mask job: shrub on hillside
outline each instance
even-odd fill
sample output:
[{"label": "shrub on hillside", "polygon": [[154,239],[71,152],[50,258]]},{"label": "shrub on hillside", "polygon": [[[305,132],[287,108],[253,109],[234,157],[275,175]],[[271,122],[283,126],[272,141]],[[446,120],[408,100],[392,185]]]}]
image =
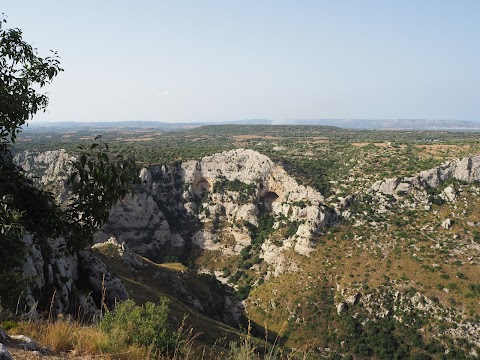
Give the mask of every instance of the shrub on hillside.
[{"label": "shrub on hillside", "polygon": [[163,298],[159,304],[149,302],[142,306],[137,306],[133,300],[127,300],[119,303],[113,311],[106,314],[101,323],[101,329],[108,334],[110,345],[114,348],[120,348],[126,344],[130,345],[135,344],[149,348],[157,354],[165,354],[173,351],[179,340],[180,334],[172,332],[169,328],[168,324],[169,302],[167,298]]}]

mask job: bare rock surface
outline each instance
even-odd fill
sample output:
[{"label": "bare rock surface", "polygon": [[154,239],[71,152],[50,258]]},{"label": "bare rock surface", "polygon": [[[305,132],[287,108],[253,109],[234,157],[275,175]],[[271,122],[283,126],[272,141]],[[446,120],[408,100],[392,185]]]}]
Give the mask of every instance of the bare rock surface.
[{"label": "bare rock surface", "polygon": [[[141,170],[140,176],[143,187],[134,195],[128,196],[112,210],[109,224],[97,239],[104,241],[113,235],[120,242],[126,243],[133,251],[158,261],[166,254],[181,254],[192,244],[198,248],[210,251],[218,251],[227,256],[234,256],[251,243],[250,232],[247,225],[258,226],[258,218],[260,214],[259,203],[277,219],[286,218],[299,224],[296,233],[289,239],[284,239],[283,246],[275,248],[268,246],[262,247],[261,257],[272,266],[272,272],[277,274],[297,268],[292,264],[287,264],[281,253],[286,250],[292,249],[299,254],[308,255],[313,251],[312,236],[328,224],[337,221],[337,215],[334,210],[323,205],[324,196],[309,186],[299,185],[282,167],[277,165],[266,156],[250,149],[236,149],[205,157],[198,161],[189,161],[173,166],[159,166]],[[234,182],[252,190],[248,194],[243,190],[222,189],[218,185],[227,182]],[[221,232],[216,231],[214,227],[219,220],[224,224]]]},{"label": "bare rock surface", "polygon": [[141,261],[135,253],[127,246],[123,242],[119,242],[115,237],[110,237],[107,241],[94,244],[92,247],[93,250],[99,250],[104,253],[112,253],[112,255],[117,255],[122,258],[124,265],[134,270],[137,269],[142,269],[146,267],[146,264]]},{"label": "bare rock surface", "polygon": [[[371,190],[385,194],[395,195],[402,192],[417,194],[424,191],[427,187],[436,188],[442,183],[449,179],[454,179],[470,183],[471,182],[480,180],[480,155],[448,161],[438,167],[420,172],[417,176],[398,178],[392,178],[376,182],[372,187]],[[451,186],[444,189],[444,196],[450,201],[454,201],[456,196],[455,191]]]},{"label": "bare rock surface", "polygon": [[13,335],[12,334],[11,339],[16,341],[18,343],[19,347],[25,349],[23,350],[35,351],[44,352],[44,350],[39,344],[39,343],[29,337],[28,337],[24,335]]},{"label": "bare rock surface", "polygon": [[33,284],[30,288],[25,297],[23,306],[25,310],[35,309],[37,302],[37,296],[43,292],[46,288],[53,288],[52,293],[46,295],[53,298],[53,310],[56,314],[68,312],[75,302],[76,287],[75,282],[78,278],[77,256],[67,251],[65,239],[61,238],[47,240],[42,249],[34,242],[30,234],[26,233],[22,239],[27,248],[27,252],[22,269],[23,276],[34,280]]},{"label": "bare rock surface", "polygon": [[4,344],[0,343],[0,360],[13,360],[13,358],[8,350],[8,349]]},{"label": "bare rock surface", "polygon": [[90,287],[93,290],[94,294],[97,298],[101,298],[103,292],[105,304],[110,307],[114,305],[118,301],[124,300],[129,298],[128,292],[120,279],[110,273],[104,263],[99,258],[89,251],[80,251],[78,255],[79,259],[79,268],[82,275],[86,277]]},{"label": "bare rock surface", "polygon": [[9,340],[9,337],[7,333],[0,327],[0,342],[2,342],[2,343]]},{"label": "bare rock surface", "polygon": [[16,154],[14,161],[24,169],[33,179],[33,181],[47,187],[56,193],[60,201],[64,200],[67,195],[65,191],[64,183],[68,176],[70,166],[70,162],[75,159],[65,150],[61,149],[59,150],[47,151],[43,152],[33,151],[26,151]]}]

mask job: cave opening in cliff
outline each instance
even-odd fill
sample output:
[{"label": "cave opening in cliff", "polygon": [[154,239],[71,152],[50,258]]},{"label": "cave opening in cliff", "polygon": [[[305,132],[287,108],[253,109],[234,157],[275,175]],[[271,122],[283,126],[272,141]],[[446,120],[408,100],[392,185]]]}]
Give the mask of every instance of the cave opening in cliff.
[{"label": "cave opening in cliff", "polygon": [[265,193],[265,194],[262,198],[263,201],[268,210],[271,210],[272,205],[279,197],[275,192],[269,191]]},{"label": "cave opening in cliff", "polygon": [[208,180],[204,178],[201,179],[193,183],[193,190],[195,194],[200,195],[205,192],[209,192],[211,187],[211,186]]}]

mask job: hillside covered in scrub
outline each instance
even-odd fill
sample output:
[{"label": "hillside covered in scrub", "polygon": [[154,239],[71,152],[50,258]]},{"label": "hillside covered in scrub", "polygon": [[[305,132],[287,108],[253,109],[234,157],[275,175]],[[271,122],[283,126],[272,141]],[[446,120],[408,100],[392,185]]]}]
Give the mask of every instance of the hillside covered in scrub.
[{"label": "hillside covered in scrub", "polygon": [[310,1],[269,3],[254,1],[172,2],[158,1],[102,3],[76,2],[75,9],[44,1],[6,1],[0,15],[0,360],[26,359],[185,360],[342,360],[468,360],[480,358],[480,129],[478,99],[479,50],[478,46],[480,2],[407,2],[347,2]]},{"label": "hillside covered in scrub", "polygon": [[[134,192],[112,208],[107,224],[95,235],[93,248],[78,253],[71,263],[73,283],[55,309],[58,314],[73,306],[75,296],[83,296],[93,315],[99,303],[113,304],[114,300],[130,298],[140,304],[167,296],[170,300],[171,327],[179,327],[184,314],[189,314],[185,323],[200,335],[195,340],[209,345],[224,336],[234,340],[243,337],[236,329],[247,329],[249,336],[266,339],[285,349],[306,350],[311,358],[339,358],[351,356],[362,358],[475,358],[479,350],[479,278],[477,258],[480,250],[478,198],[480,194],[480,158],[475,155],[478,144],[473,135],[426,133],[384,133],[373,133],[374,142],[363,138],[371,133],[351,131],[346,139],[329,139],[329,129],[320,128],[310,137],[293,127],[288,139],[282,131],[275,136],[258,134],[263,128],[241,127],[243,135],[231,134],[242,147],[197,158],[187,156],[175,162],[145,164]],[[33,151],[17,153],[15,160],[35,177],[36,184],[54,192],[58,202],[68,197],[64,185],[72,153],[61,150]],[[31,294],[39,294],[47,288],[43,283],[61,290],[64,280],[49,282],[39,255],[30,254],[26,262],[29,275],[39,279]],[[183,133],[164,135],[181,138],[200,130],[196,129]],[[118,140],[110,147],[122,147],[122,141]],[[102,280],[107,292],[102,301]],[[137,149],[149,149],[141,141]],[[63,263],[63,254],[53,256]]]}]

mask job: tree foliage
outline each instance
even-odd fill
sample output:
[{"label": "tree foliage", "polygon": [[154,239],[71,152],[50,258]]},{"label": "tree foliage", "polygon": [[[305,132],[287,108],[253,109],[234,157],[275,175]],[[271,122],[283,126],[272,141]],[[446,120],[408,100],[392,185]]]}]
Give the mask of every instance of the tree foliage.
[{"label": "tree foliage", "polygon": [[28,119],[37,112],[46,108],[48,104],[48,97],[38,90],[51,82],[56,75],[62,70],[59,65],[59,61],[56,51],[51,56],[43,58],[38,56],[37,50],[22,39],[22,31],[18,29],[4,29],[5,19],[1,17],[0,22],[0,137],[3,152],[10,142],[14,142],[17,134]]},{"label": "tree foliage", "polygon": [[27,251],[23,238],[27,234],[40,246],[44,245],[49,238],[64,237],[70,250],[81,248],[90,242],[95,231],[107,221],[110,208],[128,192],[137,174],[135,163],[110,154],[106,145],[95,144],[87,149],[83,148],[80,156],[71,164],[72,174],[69,188],[71,193],[70,201],[66,206],[57,204],[52,194],[36,187],[20,167],[13,162],[12,147],[22,126],[39,111],[45,109],[48,104],[48,97],[39,91],[46,85],[61,71],[59,59],[55,52],[49,57],[40,57],[36,49],[22,39],[22,32],[18,29],[5,29],[6,20],[2,18],[0,22],[0,256],[2,260],[0,267],[0,299],[4,304],[10,295],[12,279],[18,279],[19,270]]},{"label": "tree foliage", "polygon": [[137,168],[134,161],[126,159],[121,155],[109,156],[109,145],[96,143],[87,148],[80,146],[81,154],[72,164],[72,171],[68,183],[74,195],[73,200],[65,212],[70,229],[69,238],[76,247],[87,245],[91,236],[95,231],[108,221],[110,209],[118,200],[124,198],[132,185],[137,179]]}]

